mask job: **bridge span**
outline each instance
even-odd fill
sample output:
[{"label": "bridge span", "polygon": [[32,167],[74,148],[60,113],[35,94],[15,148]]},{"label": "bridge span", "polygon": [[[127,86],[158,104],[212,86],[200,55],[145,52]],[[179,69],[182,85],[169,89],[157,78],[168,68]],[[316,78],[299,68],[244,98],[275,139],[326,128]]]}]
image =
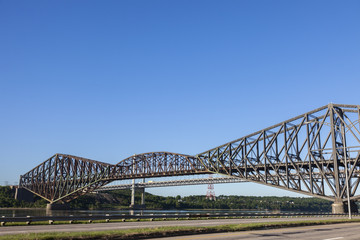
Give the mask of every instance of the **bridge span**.
[{"label": "bridge span", "polygon": [[133,183],[129,183],[113,185],[108,184],[97,189],[93,191],[95,192],[99,192],[115,190],[130,189],[134,187],[137,188],[151,188],[162,187],[177,186],[194,185],[213,184],[217,184],[234,183],[249,182],[247,181],[242,179],[227,177],[216,177],[214,178],[210,178],[188,179],[173,180],[163,181],[153,181]]},{"label": "bridge span", "polygon": [[230,142],[193,156],[166,152],[157,152],[134,155],[115,164],[106,163],[65,154],[56,154],[20,177],[19,186],[47,200],[51,203],[62,202],[68,202],[80,196],[100,188],[115,180],[203,174],[220,174],[247,181],[262,184],[333,201],[333,213],[341,213],[348,209],[345,205],[352,206],[360,197],[357,191],[360,181],[360,105],[329,104],[324,106]]}]

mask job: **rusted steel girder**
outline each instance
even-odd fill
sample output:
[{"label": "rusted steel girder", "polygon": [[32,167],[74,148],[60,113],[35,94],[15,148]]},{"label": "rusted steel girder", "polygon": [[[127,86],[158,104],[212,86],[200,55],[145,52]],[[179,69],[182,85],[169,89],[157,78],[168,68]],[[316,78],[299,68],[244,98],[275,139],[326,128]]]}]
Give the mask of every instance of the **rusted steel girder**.
[{"label": "rusted steel girder", "polygon": [[[360,182],[360,105],[348,105],[330,104],[270,127],[236,140],[196,155],[208,171],[241,178],[250,181],[339,202],[347,201],[348,192],[351,200],[357,200],[360,196],[355,194]],[[346,183],[346,175],[348,175],[349,184]]]},{"label": "rusted steel girder", "polygon": [[146,153],[132,156],[128,158],[123,160],[117,164],[113,167],[112,172],[107,179],[110,180],[117,180],[139,178],[143,178],[169,176],[189,175],[198,174],[202,174],[209,173],[202,164],[200,160],[192,156],[167,152],[154,152],[150,153]]},{"label": "rusted steel girder", "polygon": [[51,203],[59,201],[67,202],[91,191],[108,183],[107,181],[103,181],[104,177],[109,175],[111,168],[113,165],[74,156],[62,154],[56,154],[20,177],[20,181],[19,186],[24,188],[45,199]]},{"label": "rusted steel girder", "polygon": [[57,154],[22,176],[19,185],[51,202],[61,201],[66,202],[96,189],[114,180],[213,173],[223,174],[262,184],[297,192],[338,202],[344,202],[349,197],[352,201],[360,198],[356,191],[360,183],[360,105],[353,105],[330,104],[299,116],[204,152],[194,156],[164,152],[146,153],[132,156],[114,165],[68,155]]},{"label": "rusted steel girder", "polygon": [[80,196],[93,191],[115,180],[139,178],[199,174],[208,173],[198,159],[191,156],[166,152],[154,152],[135,155],[124,160],[115,165],[64,154],[56,154],[44,162],[20,177],[20,182],[19,186],[24,188],[52,203],[59,202],[68,202]]}]

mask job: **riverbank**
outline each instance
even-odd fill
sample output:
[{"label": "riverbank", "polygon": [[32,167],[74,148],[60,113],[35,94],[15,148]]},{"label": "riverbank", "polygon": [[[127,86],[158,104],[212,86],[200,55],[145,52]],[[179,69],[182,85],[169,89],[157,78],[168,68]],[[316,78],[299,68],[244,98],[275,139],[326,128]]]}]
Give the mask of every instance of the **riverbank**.
[{"label": "riverbank", "polygon": [[22,207],[0,207],[0,210],[46,210],[46,207],[38,207],[34,208],[28,207],[20,208]]}]

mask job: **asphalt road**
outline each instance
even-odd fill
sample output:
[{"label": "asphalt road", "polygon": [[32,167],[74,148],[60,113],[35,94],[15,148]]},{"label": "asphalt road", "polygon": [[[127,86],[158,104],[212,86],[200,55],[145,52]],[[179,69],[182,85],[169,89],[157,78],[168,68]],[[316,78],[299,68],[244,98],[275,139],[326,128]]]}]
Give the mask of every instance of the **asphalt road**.
[{"label": "asphalt road", "polygon": [[209,234],[186,236],[175,237],[167,238],[159,238],[156,240],[219,240],[217,239],[226,240],[286,240],[292,239],[293,240],[299,239],[304,240],[360,240],[360,223],[346,223],[344,224],[338,224],[324,225],[301,227],[266,230],[262,230],[242,232],[221,233],[217,234]]},{"label": "asphalt road", "polygon": [[304,217],[300,218],[270,218],[248,219],[225,219],[203,220],[160,221],[133,222],[100,223],[82,224],[74,224],[52,225],[38,225],[16,226],[0,226],[0,235],[15,234],[31,233],[50,232],[66,232],[89,231],[123,230],[127,229],[142,228],[151,228],[167,226],[212,226],[228,224],[233,224],[263,222],[295,221],[311,220],[322,219],[339,219],[345,217]]}]

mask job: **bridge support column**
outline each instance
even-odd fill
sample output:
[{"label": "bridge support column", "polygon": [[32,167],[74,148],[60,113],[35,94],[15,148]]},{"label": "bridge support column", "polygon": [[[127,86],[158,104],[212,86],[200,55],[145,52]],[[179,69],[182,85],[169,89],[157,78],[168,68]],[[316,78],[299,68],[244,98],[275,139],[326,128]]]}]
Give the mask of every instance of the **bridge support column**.
[{"label": "bridge support column", "polygon": [[141,188],[140,191],[141,189],[141,207],[144,208],[145,208],[145,188]]},{"label": "bridge support column", "polygon": [[343,202],[334,202],[332,205],[332,213],[335,214],[341,214],[345,213],[345,209],[344,206],[345,206]]},{"label": "bridge support column", "polygon": [[49,203],[48,205],[47,203],[46,211],[59,210],[68,210],[70,208],[69,205],[70,204],[64,203]]},{"label": "bridge support column", "polygon": [[[131,193],[131,203],[129,207],[132,209],[145,209],[145,188],[143,187],[139,187],[137,188],[135,183],[135,179],[134,178],[132,182]],[[140,205],[135,203],[135,195],[136,189],[140,190],[141,192],[141,201]],[[145,179],[142,181],[145,182]]]},{"label": "bridge support column", "polygon": [[135,205],[135,179],[132,180],[131,195],[131,202],[130,206],[132,209]]},{"label": "bridge support column", "polygon": [[[145,209],[146,208],[145,203],[145,187],[144,187],[142,188],[141,189],[141,209]],[[146,181],[144,177],[142,180],[143,185],[144,184],[145,184]]]},{"label": "bridge support column", "polygon": [[[332,205],[332,213],[335,214],[341,214],[348,213],[348,206],[347,202],[337,201],[335,201]],[[358,213],[358,207],[355,201],[351,201],[350,204],[352,214],[353,213]]]}]

